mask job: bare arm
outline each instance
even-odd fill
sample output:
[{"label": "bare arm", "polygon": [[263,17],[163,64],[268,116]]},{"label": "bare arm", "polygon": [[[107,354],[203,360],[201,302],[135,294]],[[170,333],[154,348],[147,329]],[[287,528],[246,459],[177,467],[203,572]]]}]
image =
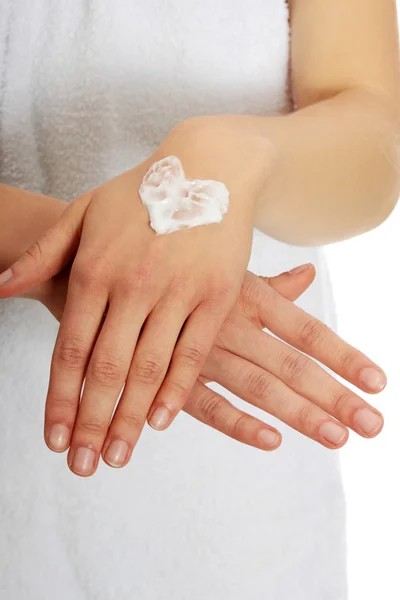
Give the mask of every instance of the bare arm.
[{"label": "bare arm", "polygon": [[64,201],[3,184],[0,185],[0,272],[7,268],[20,255],[35,242],[37,238],[56,222],[67,205]]},{"label": "bare arm", "polygon": [[262,129],[275,146],[278,152],[264,193],[260,198],[256,213],[255,225],[264,232],[284,242],[301,245],[322,245],[352,237],[377,227],[387,218],[395,206],[400,193],[400,167],[399,127],[396,116],[386,109],[383,101],[366,91],[354,89],[341,92],[334,97],[298,111],[290,116],[266,119]]},{"label": "bare arm", "polygon": [[396,4],[395,0],[289,0],[292,35],[291,42],[292,92],[298,111],[287,115],[264,119],[263,131],[277,148],[278,157],[257,215],[257,226],[271,235],[287,242],[309,245],[324,244],[356,235],[377,226],[390,214],[398,199],[400,187],[400,74]]},{"label": "bare arm", "polygon": [[[393,210],[400,194],[400,77],[397,20],[395,0],[290,0],[292,34],[292,91],[297,110],[287,115],[268,116],[230,115],[211,117],[211,136],[215,124],[225,121],[233,130],[241,127],[254,129],[274,145],[265,167],[269,174],[255,211],[255,224],[260,230],[284,242],[302,245],[320,245],[352,237],[378,226]],[[204,131],[204,118],[200,117],[199,129]],[[213,142],[219,144],[217,135]]]},{"label": "bare arm", "polygon": [[[230,119],[255,128],[275,146],[273,165],[255,214],[255,225],[271,236],[286,242],[304,245],[317,245],[345,239],[378,226],[393,210],[400,192],[400,76],[396,0],[290,0],[292,89],[297,109],[294,113],[269,117],[262,116],[230,115]],[[11,263],[49,226],[53,224],[55,215],[66,205],[58,200],[37,196],[34,203],[27,192],[0,185],[0,271]],[[200,128],[204,126],[204,118],[200,117]]]}]

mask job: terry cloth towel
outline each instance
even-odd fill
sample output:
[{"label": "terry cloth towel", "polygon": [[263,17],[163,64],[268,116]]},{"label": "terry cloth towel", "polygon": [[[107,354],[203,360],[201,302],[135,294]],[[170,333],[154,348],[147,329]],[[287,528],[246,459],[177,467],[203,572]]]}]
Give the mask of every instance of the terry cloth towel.
[{"label": "terry cloth towel", "polygon": [[[118,471],[101,463],[95,476],[84,479],[70,473],[65,454],[50,453],[43,441],[43,415],[51,356],[58,325],[45,308],[29,300],[15,299],[0,301],[0,597],[9,600],[244,600],[346,600],[345,506],[338,455],[285,426],[276,419],[215,385],[232,402],[283,431],[283,444],[270,454],[238,443],[181,412],[169,430],[159,433],[146,426],[128,466]],[[283,114],[291,110],[288,75],[290,34],[286,2],[277,0],[0,0],[0,181],[69,200],[145,159],[176,123],[192,115],[234,113]],[[305,262],[315,262],[319,275],[299,301],[301,307],[334,326],[333,300],[322,250],[289,246],[255,231],[249,270],[269,276]]]}]

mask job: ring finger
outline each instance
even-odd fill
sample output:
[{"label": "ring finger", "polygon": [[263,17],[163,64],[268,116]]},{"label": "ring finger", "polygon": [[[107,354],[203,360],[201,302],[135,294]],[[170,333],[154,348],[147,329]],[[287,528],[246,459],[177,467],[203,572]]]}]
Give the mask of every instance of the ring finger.
[{"label": "ring finger", "polygon": [[299,432],[329,448],[338,448],[344,445],[349,435],[348,429],[339,423],[318,407],[288,387],[274,375],[242,358],[225,350],[214,347],[207,360],[203,372],[206,377],[215,381],[239,397],[259,408],[266,411]]}]

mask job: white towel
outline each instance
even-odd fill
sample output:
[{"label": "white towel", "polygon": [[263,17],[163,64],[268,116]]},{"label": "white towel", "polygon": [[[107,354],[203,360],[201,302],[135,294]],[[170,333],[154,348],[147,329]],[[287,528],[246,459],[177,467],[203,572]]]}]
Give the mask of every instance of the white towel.
[{"label": "white towel", "polygon": [[289,109],[287,94],[288,33],[287,8],[284,1],[269,0],[184,2],[178,0],[123,1],[19,0],[1,1],[0,26],[1,86],[2,180],[16,182],[47,193],[72,197],[142,160],[156,147],[173,125],[185,118],[194,115],[226,112],[264,114]]},{"label": "white towel", "polygon": [[[272,417],[225,392],[236,404],[279,428],[285,436],[280,450],[268,453],[243,446],[181,413],[168,431],[161,433],[146,428],[127,468],[115,471],[101,463],[95,476],[84,480],[69,473],[65,456],[49,452],[42,439],[43,412],[51,354],[58,325],[44,308],[30,301],[13,299],[0,302],[0,597],[9,600],[193,600],[346,600],[345,506],[337,455],[278,422]],[[144,160],[176,123],[192,115],[224,113],[274,114],[291,110],[288,88],[289,30],[287,4],[281,0],[0,0],[0,181],[69,199]],[[287,246],[255,231],[250,267],[256,273],[273,274],[307,261],[317,263],[318,279],[298,303],[332,325],[333,301],[323,258],[318,249]]]}]

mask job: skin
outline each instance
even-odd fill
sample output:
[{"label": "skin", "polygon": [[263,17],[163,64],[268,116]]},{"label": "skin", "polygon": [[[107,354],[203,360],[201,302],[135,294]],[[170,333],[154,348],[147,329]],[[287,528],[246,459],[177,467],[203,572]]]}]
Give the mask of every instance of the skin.
[{"label": "skin", "polygon": [[[313,357],[346,380],[365,392],[377,393],[385,386],[371,387],[363,377],[366,369],[377,369],[385,381],[384,374],[379,367],[363,354],[348,344],[322,323],[292,303],[312,283],[316,272],[312,265],[304,265],[301,271],[287,272],[275,277],[259,277],[247,271],[238,301],[223,324],[211,351],[183,409],[187,413],[217,430],[243,443],[265,450],[276,450],[282,441],[280,432],[234,406],[225,398],[206,387],[205,382],[212,381],[219,383],[249,403],[266,411],[303,434],[330,449],[340,448],[347,442],[349,435],[348,427],[365,438],[375,437],[383,429],[383,416],[379,411],[330,375],[307,356]],[[138,402],[130,413],[122,403],[117,406],[116,417],[108,428],[105,441],[99,435],[99,443],[91,445],[95,456],[92,470],[83,476],[94,474],[100,457],[111,467],[121,467],[127,464],[138,441],[146,418],[146,408],[142,414]],[[38,293],[47,307],[57,319],[61,320],[66,301],[69,273],[65,271],[43,285]],[[366,421],[358,419],[359,411],[370,410],[378,419],[376,425],[368,431],[362,429]],[[337,437],[335,442],[325,436],[332,430]],[[267,327],[271,333],[280,336],[279,340],[263,330]],[[127,444],[122,452],[121,439]],[[68,464],[72,470],[72,462],[70,454]],[[63,446],[52,450],[65,451]],[[269,434],[267,443],[265,436],[266,430]]]},{"label": "skin", "polygon": [[[58,220],[14,266],[11,295],[22,293],[52,277],[73,260],[70,274],[66,304],[53,354],[46,406],[46,430],[63,425],[73,428],[70,452],[77,471],[85,449],[95,448],[100,450],[118,398],[124,385],[120,401],[122,414],[137,412],[155,428],[165,430],[185,403],[223,322],[237,299],[250,255],[253,227],[253,205],[265,178],[266,151],[264,142],[252,130],[245,138],[242,131],[227,129],[222,139],[216,131],[212,149],[184,123],[173,130],[151,157],[141,164],[73,201]],[[230,207],[222,222],[159,236],[148,226],[148,215],[138,195],[138,188],[149,167],[162,156],[172,154],[180,157],[187,177],[192,178],[200,167],[201,179],[223,180],[230,191]],[[33,270],[27,266],[32,259],[38,264]],[[230,162],[224,159],[230,148]],[[81,401],[80,395],[84,378],[85,384]],[[29,269],[29,281],[24,278]],[[7,283],[0,289],[10,288]]]},{"label": "skin", "polygon": [[277,239],[300,245],[321,245],[349,238],[374,228],[384,221],[396,205],[399,195],[400,133],[400,53],[395,0],[289,0],[291,35],[290,58],[291,90],[296,110],[288,115],[269,118],[257,118],[257,123],[277,149],[277,162],[258,212],[256,226]]},{"label": "skin", "polygon": [[[361,375],[364,368],[376,368],[385,380],[383,371],[364,355],[352,347],[321,323],[288,301],[296,300],[312,282],[316,272],[312,265],[305,265],[303,270],[284,273],[276,277],[257,277],[247,271],[238,301],[224,323],[202,371],[195,384],[183,410],[204,423],[243,443],[265,450],[277,449],[282,441],[278,431],[235,407],[227,400],[204,385],[208,381],[216,381],[247,401],[264,409],[301,433],[330,448],[340,448],[348,439],[348,426],[364,437],[373,437],[381,431],[384,422],[381,413],[326,373],[312,361],[300,356],[292,348],[297,348],[328,366],[343,378],[367,393],[377,393],[382,388],[368,386]],[[18,204],[24,207],[28,217],[17,222],[21,239],[28,243],[57,221],[69,204],[62,201],[30,192],[21,192],[10,186],[1,186],[2,198],[7,197],[10,205],[18,214]],[[143,415],[121,413],[118,407],[119,415],[112,423],[101,449],[101,455],[106,463],[115,467],[126,465],[139,438],[144,420]],[[21,296],[41,301],[57,320],[61,320],[65,305],[71,268],[67,268]],[[383,421],[371,434],[363,431],[357,423],[356,412],[358,408],[369,408]],[[338,443],[328,442],[319,429],[327,422],[344,425],[338,434],[341,438]],[[52,450],[61,452],[70,446],[69,427],[66,440],[59,434],[52,441],[45,430],[46,442]],[[11,235],[7,247],[11,260],[20,254],[21,248],[17,237]],[[129,448],[125,456],[120,453],[107,453],[114,440],[125,440]],[[32,206],[47,208],[48,211],[33,229],[31,217]],[[279,436],[273,444],[266,444],[259,434],[267,429]],[[261,330],[264,326],[289,343],[290,347]],[[100,453],[98,449],[93,472],[97,466]],[[327,419],[329,413],[335,419]]]},{"label": "skin", "polygon": [[[13,277],[0,288],[1,298],[25,293],[51,278],[73,261],[67,298],[54,353],[46,409],[46,425],[55,424],[62,407],[68,406],[69,427],[75,422],[70,452],[95,445],[110,416],[123,383],[127,380],[121,404],[131,407],[136,402],[149,411],[150,424],[157,408],[168,415],[167,426],[186,402],[221,327],[238,298],[249,254],[253,224],[272,236],[290,243],[319,244],[351,237],[378,225],[391,212],[398,198],[399,178],[397,157],[399,78],[395,2],[378,0],[327,3],[321,0],[291,2],[293,74],[293,91],[298,109],[293,114],[274,117],[243,115],[218,115],[188,119],[174,128],[149,159],[129,171],[74,200],[59,220],[9,269]],[[187,177],[222,180],[231,192],[231,206],[222,223],[175,233],[158,240],[149,229],[136,192],[142,177],[151,163],[171,153],[180,157]],[[143,376],[151,362],[152,384],[141,391]],[[81,405],[78,398],[85,373],[86,383]],[[347,52],[338,57],[337,47]],[[336,24],[335,35],[328,34]]]}]

